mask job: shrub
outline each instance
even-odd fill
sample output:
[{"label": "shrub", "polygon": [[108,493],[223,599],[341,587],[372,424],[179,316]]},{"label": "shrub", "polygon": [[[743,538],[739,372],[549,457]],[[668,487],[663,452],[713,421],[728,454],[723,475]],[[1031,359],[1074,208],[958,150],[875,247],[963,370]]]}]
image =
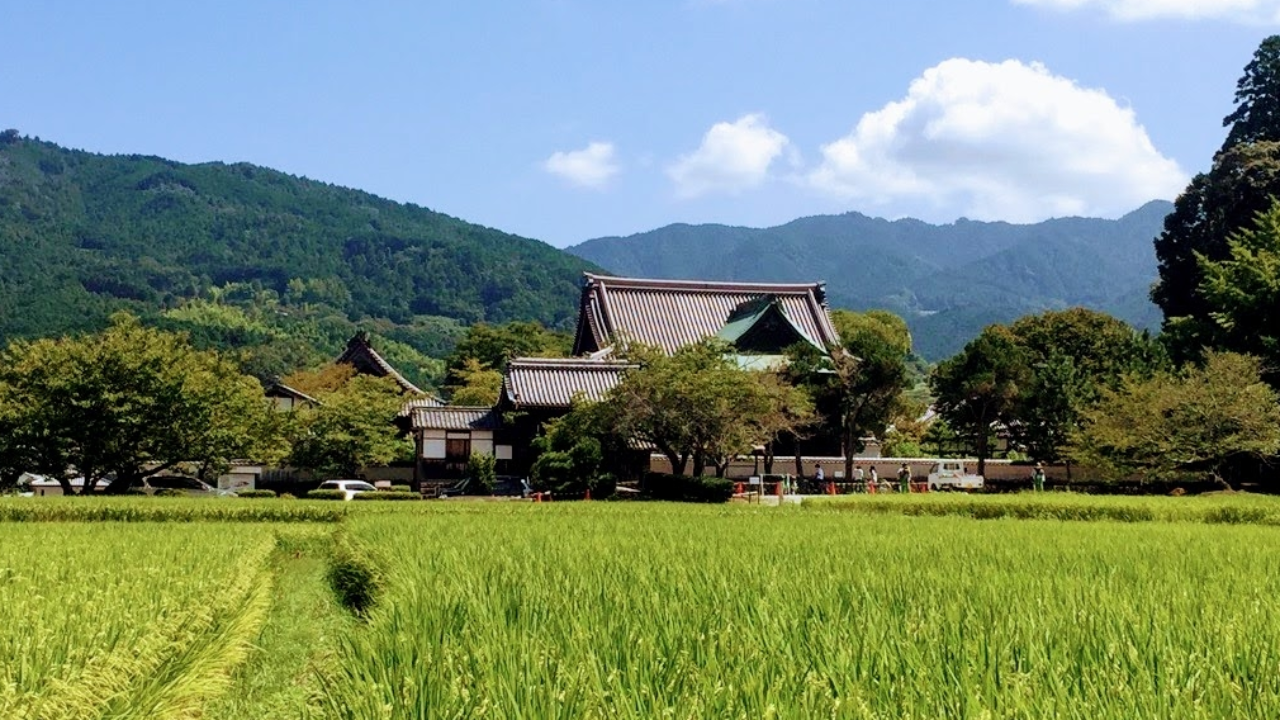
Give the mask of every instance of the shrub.
[{"label": "shrub", "polygon": [[415,500],[421,499],[420,493],[395,491],[381,491],[377,492],[367,492],[356,494],[352,500],[369,501],[392,501]]},{"label": "shrub", "polygon": [[389,489],[390,492],[414,492],[414,489],[410,485],[400,484],[392,484]]},{"label": "shrub", "polygon": [[644,494],[651,499],[684,502],[727,503],[733,494],[734,484],[731,480],[707,477],[692,477],[654,473],[645,475]]},{"label": "shrub", "polygon": [[187,493],[181,489],[173,488],[163,488],[158,490],[153,494],[157,497],[186,497]]},{"label": "shrub", "polygon": [[307,499],[320,500],[344,500],[346,496],[344,492],[340,490],[325,490],[315,489],[307,492],[305,496]]},{"label": "shrub", "polygon": [[496,481],[496,461],[493,455],[473,453],[468,463],[467,474],[469,479],[468,490],[469,494],[488,495],[492,494],[494,485]]},{"label": "shrub", "polygon": [[244,498],[277,498],[277,492],[270,490],[245,489],[236,492],[236,496]]}]

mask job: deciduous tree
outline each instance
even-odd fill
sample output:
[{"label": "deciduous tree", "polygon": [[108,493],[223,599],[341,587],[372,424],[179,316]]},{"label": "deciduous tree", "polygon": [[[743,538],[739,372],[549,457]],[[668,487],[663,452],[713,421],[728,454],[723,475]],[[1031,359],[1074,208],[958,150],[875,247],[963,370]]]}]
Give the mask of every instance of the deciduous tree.
[{"label": "deciduous tree", "polygon": [[1276,392],[1261,380],[1258,359],[1245,355],[1209,351],[1203,367],[1189,366],[1179,373],[1161,372],[1147,378],[1131,377],[1115,390],[1104,390],[1100,401],[1084,413],[1084,426],[1073,434],[1070,453],[1078,461],[1116,476],[1140,472],[1162,475],[1185,468],[1206,468],[1221,480],[1224,466],[1230,458],[1241,455],[1264,457],[1280,452],[1280,407]]},{"label": "deciduous tree", "polygon": [[292,466],[329,477],[354,477],[362,467],[384,464],[412,456],[412,444],[391,424],[405,401],[400,388],[391,378],[356,375],[338,389],[318,396],[321,406],[295,410],[292,449],[288,460]]},{"label": "deciduous tree", "polygon": [[930,385],[937,398],[936,405],[937,411],[954,431],[974,448],[978,459],[978,474],[985,474],[985,462],[991,455],[991,435],[993,423],[1002,422],[1007,423],[1013,419],[1013,411],[1031,378],[1024,350],[1007,326],[988,326],[957,355],[939,364],[930,378]]},{"label": "deciduous tree", "polygon": [[12,343],[0,356],[0,448],[1,465],[24,468],[60,480],[65,494],[72,494],[71,476],[84,476],[83,492],[89,493],[110,477],[109,492],[123,492],[148,476],[187,462],[212,470],[233,458],[256,458],[276,450],[275,422],[257,381],[240,373],[232,362],[214,353],[194,350],[181,335],[145,328],[132,315],[114,315],[110,328],[98,335]]}]

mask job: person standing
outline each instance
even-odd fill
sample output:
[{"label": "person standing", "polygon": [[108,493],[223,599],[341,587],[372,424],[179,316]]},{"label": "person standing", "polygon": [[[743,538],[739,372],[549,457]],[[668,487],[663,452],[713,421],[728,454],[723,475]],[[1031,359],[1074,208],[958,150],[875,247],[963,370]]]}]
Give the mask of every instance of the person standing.
[{"label": "person standing", "polygon": [[899,492],[904,493],[909,493],[910,491],[911,472],[907,463],[903,463],[898,472]]},{"label": "person standing", "polygon": [[865,484],[865,474],[861,466],[857,466],[854,471],[854,479],[857,484],[860,485],[864,492],[869,492],[869,491]]},{"label": "person standing", "polygon": [[879,490],[878,481],[878,473],[875,465],[871,465],[869,472],[869,484]]},{"label": "person standing", "polygon": [[821,462],[816,463],[815,476],[815,484],[817,485],[816,492],[821,493],[826,491],[827,489],[825,485],[825,471]]},{"label": "person standing", "polygon": [[1037,462],[1033,474],[1033,487],[1036,492],[1041,492],[1044,490],[1045,482],[1045,472],[1041,464]]}]

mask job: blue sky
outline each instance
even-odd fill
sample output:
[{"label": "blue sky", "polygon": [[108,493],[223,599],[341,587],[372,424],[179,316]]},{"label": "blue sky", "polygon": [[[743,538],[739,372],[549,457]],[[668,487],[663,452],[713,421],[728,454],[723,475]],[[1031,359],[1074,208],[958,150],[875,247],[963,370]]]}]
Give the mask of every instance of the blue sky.
[{"label": "blue sky", "polygon": [[808,214],[850,212],[948,222],[959,217],[1023,222],[1064,215],[1116,216],[1154,197],[1172,198],[1219,148],[1236,81],[1260,41],[1280,28],[1280,0],[1010,0],[861,2],[846,0],[550,0],[446,2],[75,2],[11,2],[0,17],[0,126],[91,152],[154,154],[186,162],[245,161],[375,193],[562,246],[603,235],[626,235],[681,221],[769,226]]}]

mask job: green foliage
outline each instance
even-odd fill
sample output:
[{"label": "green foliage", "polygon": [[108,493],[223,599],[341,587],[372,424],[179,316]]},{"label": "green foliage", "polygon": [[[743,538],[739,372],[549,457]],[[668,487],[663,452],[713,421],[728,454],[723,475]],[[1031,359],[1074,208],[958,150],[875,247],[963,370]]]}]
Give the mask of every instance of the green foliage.
[{"label": "green foliage", "polygon": [[571,354],[573,337],[569,332],[549,330],[537,321],[514,321],[501,324],[477,323],[467,328],[465,333],[451,352],[446,362],[447,380],[451,385],[464,385],[467,376],[475,372],[474,368],[478,366],[500,372],[509,360],[516,357],[562,357]]},{"label": "green foliage", "polygon": [[845,459],[845,476],[852,477],[852,457],[862,450],[861,438],[868,436],[883,437],[895,411],[902,407],[910,379],[907,362],[912,346],[911,335],[904,320],[890,312],[877,310],[861,313],[838,310],[832,313],[833,322],[840,334],[842,347],[831,349],[830,355],[819,354],[814,348],[802,346],[793,349],[789,378],[809,390],[818,406],[826,409],[828,425],[839,428]]},{"label": "green foliage", "polygon": [[1105,389],[1098,403],[1083,414],[1083,427],[1073,435],[1069,454],[1079,462],[1117,476],[1143,472],[1159,477],[1181,469],[1197,468],[1221,478],[1227,461],[1236,456],[1266,457],[1280,451],[1280,396],[1260,378],[1261,366],[1256,358],[1232,353],[1209,352],[1203,367],[1190,366],[1178,373],[1162,372],[1148,378],[1130,377],[1117,390]]},{"label": "green foliage", "polygon": [[474,494],[485,495],[492,494],[496,479],[496,460],[493,455],[481,453],[472,453],[467,463],[468,491]]},{"label": "green foliage", "polygon": [[1204,348],[1241,349],[1231,343],[1223,344],[1213,314],[1221,311],[1216,302],[1201,293],[1206,280],[1205,263],[1220,263],[1231,259],[1231,236],[1252,226],[1259,215],[1269,210],[1280,187],[1280,76],[1280,35],[1264,39],[1237,84],[1235,111],[1223,120],[1230,130],[1221,150],[1215,155],[1210,172],[1198,174],[1177,201],[1173,212],[1166,218],[1164,231],[1155,241],[1160,278],[1151,295],[1164,314],[1164,335],[1176,360],[1196,359]]},{"label": "green foliage", "polygon": [[1273,202],[1268,210],[1259,214],[1252,226],[1235,234],[1228,241],[1229,255],[1225,260],[1215,262],[1202,255],[1200,259],[1204,278],[1200,291],[1213,310],[1211,316],[1216,325],[1215,346],[1258,356],[1263,361],[1264,375],[1274,387],[1280,387],[1280,203]]},{"label": "green foliage", "polygon": [[123,314],[115,317],[109,329],[94,336],[12,343],[0,356],[0,461],[0,466],[20,467],[61,480],[65,495],[73,492],[67,480],[69,468],[86,478],[86,494],[110,475],[110,492],[124,492],[147,476],[182,463],[195,463],[205,478],[215,474],[234,458],[269,459],[281,450],[277,416],[270,411],[257,380],[241,375],[233,364],[214,353],[195,351],[182,336],[141,327],[137,319]]},{"label": "green foliage", "polygon": [[1010,330],[1022,351],[1021,356],[1027,364],[1030,380],[1023,386],[1017,407],[1010,413],[1012,440],[1025,447],[1033,458],[1047,462],[1060,462],[1070,433],[1078,427],[1081,410],[1096,403],[1103,388],[1114,388],[1129,374],[1147,375],[1165,366],[1167,362],[1162,346],[1145,332],[1139,333],[1125,323],[1100,312],[1078,308],[1023,317],[1011,324]]},{"label": "green foliage", "polygon": [[263,489],[245,489],[236,491],[235,496],[242,498],[276,498],[277,494],[276,491]]},{"label": "green foliage", "polygon": [[994,423],[1011,421],[1019,399],[1032,378],[1023,349],[1009,329],[1002,326],[990,326],[966,346],[960,354],[939,364],[930,379],[931,388],[937,396],[936,409],[951,429],[974,449],[978,459],[978,474],[985,474],[985,460],[991,456],[991,434]]},{"label": "green foliage", "polygon": [[339,531],[335,535],[327,578],[340,604],[358,616],[365,616],[378,600],[386,583],[385,573],[369,548],[351,538],[349,534]]},{"label": "green foliage", "polygon": [[453,383],[445,387],[450,397],[451,404],[463,406],[492,406],[498,402],[503,380],[502,373],[474,358],[466,358],[461,366],[453,368],[449,373]]},{"label": "green foliage", "polygon": [[724,478],[693,477],[655,473],[647,473],[643,482],[643,493],[646,498],[664,501],[704,503],[727,503],[734,494],[734,482]]},{"label": "green foliage", "polygon": [[318,489],[308,491],[305,495],[306,499],[314,500],[339,501],[344,501],[346,496],[343,490]]},{"label": "green foliage", "polygon": [[409,491],[389,491],[368,492],[360,493],[353,496],[353,501],[357,500],[362,501],[398,501],[419,500],[423,498],[420,493]]},{"label": "green foliage", "polygon": [[555,496],[573,496],[582,495],[589,491],[601,498],[613,493],[613,478],[605,469],[605,446],[617,455],[625,450],[625,443],[608,432],[607,421],[600,405],[578,402],[568,414],[545,424],[532,445],[538,454],[531,468],[531,483],[535,490],[551,492]]},{"label": "green foliage", "polygon": [[1237,108],[1223,120],[1223,125],[1230,128],[1222,149],[1263,141],[1280,141],[1280,36],[1273,36],[1263,39],[1238,82],[1234,100]]},{"label": "green foliage", "polygon": [[322,404],[317,407],[304,407],[293,410],[292,449],[287,462],[293,467],[312,471],[323,477],[354,477],[362,467],[380,465],[411,456],[412,443],[401,435],[392,423],[404,401],[400,388],[391,378],[379,378],[357,374],[337,389],[317,398]]},{"label": "green foliage", "polygon": [[733,456],[748,453],[754,445],[771,442],[780,432],[798,429],[809,422],[813,412],[808,397],[777,376],[741,369],[730,358],[731,348],[718,340],[707,340],[684,346],[669,356],[654,348],[631,347],[629,359],[640,366],[624,374],[603,405],[606,416],[602,422],[615,435],[650,443],[667,457],[676,473],[681,475],[692,458],[694,475],[701,475],[709,463],[721,476]]},{"label": "green foliage", "polygon": [[[402,343],[423,358],[447,355],[466,323],[536,320],[549,327],[569,328],[575,316],[581,272],[593,266],[541,243],[473,225],[427,209],[246,164],[184,164],[153,157],[96,155],[9,133],[0,146],[6,180],[0,192],[0,340],[102,330],[112,312],[125,309],[164,327],[189,330],[197,347],[246,350],[243,367],[263,379],[331,359],[359,324],[382,338]],[[419,384],[438,384],[443,367],[410,363],[400,369]],[[237,312],[185,306],[195,301],[235,308]]]}]

